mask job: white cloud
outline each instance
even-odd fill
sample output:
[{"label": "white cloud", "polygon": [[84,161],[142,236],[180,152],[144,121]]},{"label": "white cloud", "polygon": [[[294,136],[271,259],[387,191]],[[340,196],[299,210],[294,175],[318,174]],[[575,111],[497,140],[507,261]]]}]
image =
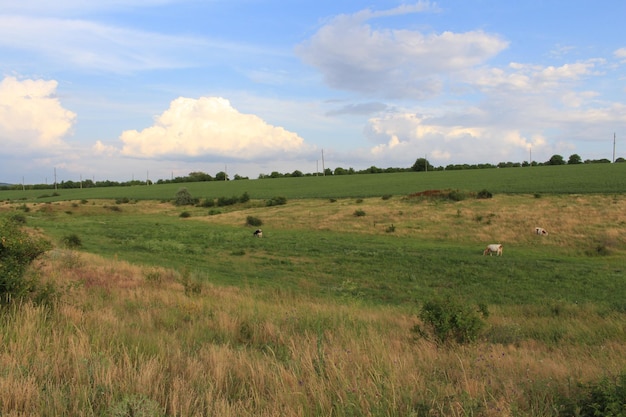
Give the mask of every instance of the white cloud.
[{"label": "white cloud", "polygon": [[311,150],[297,134],[280,127],[270,125],[256,115],[239,113],[226,99],[217,97],[203,97],[195,99],[181,97],[171,102],[169,109],[156,118],[154,125],[141,131],[129,130],[122,133],[120,139],[123,143],[121,155],[143,158],[216,156],[237,159],[251,160],[257,158],[280,158],[289,155],[301,155]]},{"label": "white cloud", "polygon": [[619,59],[621,63],[626,63],[626,46],[625,48],[621,48],[614,51],[614,56]]},{"label": "white cloud", "polygon": [[366,22],[375,17],[428,10],[428,3],[420,3],[420,7],[395,9],[378,13],[367,10],[350,15],[339,15],[321,28],[307,41],[299,45],[296,50],[303,60],[321,71],[327,83],[334,88],[393,97],[425,98],[441,91],[444,76],[465,70],[484,63],[507,47],[508,43],[498,36],[479,31],[460,33],[448,32],[429,34],[403,29],[374,29]]},{"label": "white cloud", "polygon": [[26,150],[35,151],[47,150],[64,146],[63,138],[69,134],[75,122],[76,114],[64,108],[55,96],[57,85],[57,81],[33,80],[19,80],[14,77],[6,77],[0,83],[0,136],[3,146],[2,153],[21,153]]}]

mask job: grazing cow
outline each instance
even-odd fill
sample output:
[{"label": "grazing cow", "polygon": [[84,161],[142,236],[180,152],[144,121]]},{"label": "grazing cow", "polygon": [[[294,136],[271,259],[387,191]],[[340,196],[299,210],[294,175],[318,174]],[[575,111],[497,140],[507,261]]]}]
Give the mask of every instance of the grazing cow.
[{"label": "grazing cow", "polygon": [[263,235],[263,233],[261,229],[257,229],[253,232],[253,236],[261,238]]},{"label": "grazing cow", "polygon": [[501,244],[489,244],[486,248],[483,253],[483,256],[487,255],[488,253],[491,257],[494,252],[497,256],[501,256],[503,251],[503,245]]},{"label": "grazing cow", "polygon": [[543,228],[539,227],[535,227],[534,231],[535,233],[535,234],[544,236],[548,235],[548,231]]}]

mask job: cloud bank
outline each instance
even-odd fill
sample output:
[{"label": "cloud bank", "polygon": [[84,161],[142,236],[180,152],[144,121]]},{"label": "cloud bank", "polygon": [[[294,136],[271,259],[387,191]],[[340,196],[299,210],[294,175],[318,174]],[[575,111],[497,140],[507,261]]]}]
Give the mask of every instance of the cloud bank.
[{"label": "cloud bank", "polygon": [[374,29],[367,21],[382,17],[429,11],[434,8],[428,2],[421,2],[410,7],[406,5],[388,11],[374,12],[368,9],[351,15],[339,15],[322,27],[308,40],[297,46],[296,53],[308,64],[318,69],[323,75],[325,82],[332,88],[357,92],[367,95],[395,98],[425,99],[441,92],[446,76],[483,64],[508,46],[508,42],[495,35],[479,31],[460,33],[446,32],[425,34],[415,30],[399,29]]},{"label": "cloud bank", "polygon": [[203,97],[196,99],[180,97],[170,103],[170,107],[155,119],[154,125],[140,131],[134,130],[124,131],[119,138],[123,143],[121,154],[128,157],[151,158],[221,157],[245,160],[287,157],[301,155],[311,150],[300,136],[281,127],[271,125],[255,115],[241,113],[231,106],[228,100],[218,97]]},{"label": "cloud bank", "polygon": [[76,120],[76,114],[64,108],[55,95],[58,83],[54,81],[36,80],[19,80],[14,77],[5,77],[0,83],[0,139],[3,145],[0,152],[7,154],[19,154],[27,152],[36,152],[59,149],[65,147],[64,137],[69,134]]}]

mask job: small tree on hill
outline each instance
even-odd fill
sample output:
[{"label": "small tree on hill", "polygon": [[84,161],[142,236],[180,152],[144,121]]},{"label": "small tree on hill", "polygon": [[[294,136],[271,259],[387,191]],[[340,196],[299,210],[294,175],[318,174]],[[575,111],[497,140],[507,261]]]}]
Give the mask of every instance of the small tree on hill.
[{"label": "small tree on hill", "polygon": [[430,165],[430,164],[426,158],[418,158],[414,164],[411,168],[414,171],[420,172],[421,171],[429,171],[433,169],[432,165]]},{"label": "small tree on hill", "polygon": [[571,154],[569,158],[567,163],[571,165],[572,164],[580,164],[582,163],[582,159],[581,158],[578,154]]},{"label": "small tree on hill", "polygon": [[196,199],[193,198],[187,188],[182,188],[178,190],[178,191],[175,198],[174,204],[178,206],[187,205],[193,205],[196,203]]},{"label": "small tree on hill", "polygon": [[549,161],[546,162],[547,165],[564,165],[565,163],[563,156],[555,154],[555,155],[552,156]]}]

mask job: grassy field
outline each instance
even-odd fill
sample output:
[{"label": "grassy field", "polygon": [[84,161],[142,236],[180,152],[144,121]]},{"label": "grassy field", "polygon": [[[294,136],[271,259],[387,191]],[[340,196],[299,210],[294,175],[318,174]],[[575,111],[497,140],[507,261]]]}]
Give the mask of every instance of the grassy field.
[{"label": "grassy field", "polygon": [[84,189],[61,189],[56,191],[50,190],[0,191],[0,200],[38,201],[43,202],[89,199],[110,199],[129,198],[137,200],[155,200],[172,199],[180,187],[186,187],[195,198],[212,198],[238,196],[247,191],[253,199],[267,199],[277,196],[283,196],[289,199],[316,198],[373,197],[389,194],[404,195],[429,189],[456,189],[477,192],[486,188],[493,193],[531,194],[536,193],[562,194],[583,193],[623,193],[626,189],[626,163],[611,164],[586,164],[567,166],[540,166],[536,167],[432,172],[420,172],[289,178],[177,184],[162,184],[150,186],[88,188]]},{"label": "grassy field", "polygon": [[[55,246],[29,272],[56,287],[61,300],[53,310],[30,305],[14,306],[0,314],[0,411],[1,415],[172,416],[591,416],[583,401],[602,397],[620,407],[620,377],[626,374],[626,261],[626,194],[618,189],[625,176],[605,175],[617,165],[490,170],[492,177],[454,177],[455,172],[363,175],[346,177],[257,180],[220,183],[185,184],[195,197],[250,194],[253,199],[243,204],[214,208],[172,205],[169,201],[181,185],[134,187],[128,191],[170,189],[151,200],[143,195],[111,195],[109,199],[71,198],[63,189],[58,201],[16,195],[0,205],[0,216],[23,215],[30,230],[48,237]],[[431,300],[454,300],[477,311],[480,305],[489,312],[479,338],[470,344],[438,343],[419,311]],[[494,192],[494,198],[451,200],[406,197],[416,191],[446,188]],[[503,257],[481,256],[486,243],[503,243]],[[263,220],[264,238],[253,238],[248,216]],[[263,199],[278,195],[289,197],[286,205],[267,207]],[[82,246],[74,251],[63,246],[67,236],[79,236]],[[533,235],[535,225],[548,229],[549,236]],[[248,184],[286,188],[233,188]],[[432,182],[411,182],[406,179],[433,178]],[[544,173],[531,181],[527,171]],[[558,177],[558,192],[549,192]],[[114,201],[128,196],[128,204]],[[306,198],[295,198],[299,189]]]}]

